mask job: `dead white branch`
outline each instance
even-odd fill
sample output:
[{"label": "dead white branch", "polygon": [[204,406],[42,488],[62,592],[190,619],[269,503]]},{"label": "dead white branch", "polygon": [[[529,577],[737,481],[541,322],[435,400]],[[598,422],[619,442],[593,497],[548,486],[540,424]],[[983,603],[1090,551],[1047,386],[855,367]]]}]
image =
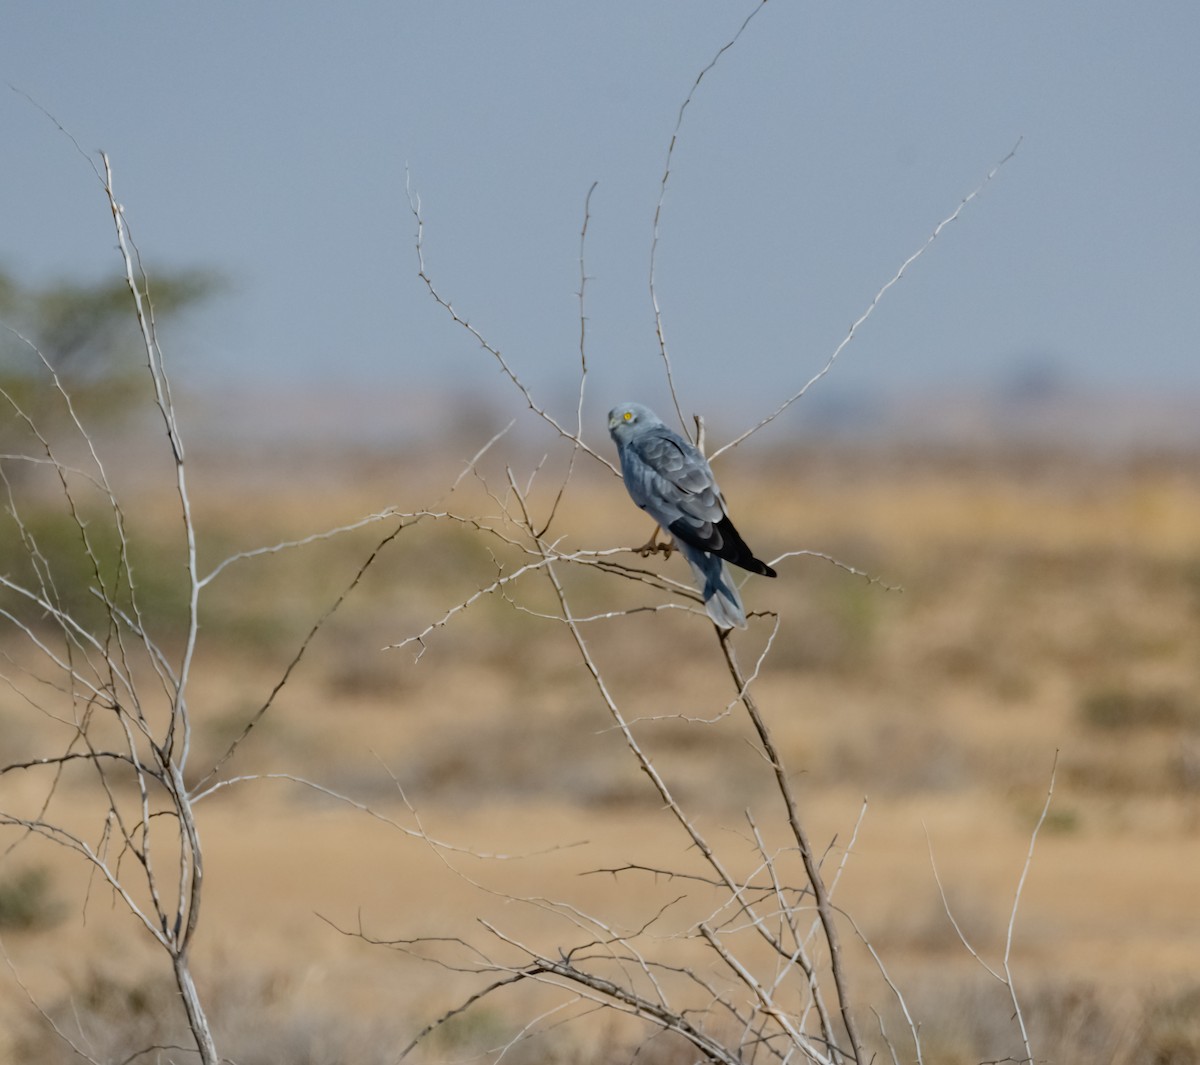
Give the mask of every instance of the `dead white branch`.
[{"label": "dead white branch", "polygon": [[713,461],[726,451],[736,447],[752,435],[774,420],[807,393],[809,389],[829,373],[840,355],[871,316],[882,299],[893,286],[898,283],[911,266],[926,252],[947,226],[956,221],[969,204],[981,194],[998,172],[1016,154],[1021,142],[1020,138],[1010,151],[997,163],[988,172],[980,184],[964,197],[954,211],[939,222],[924,243],[906,259],[892,276],[875,295],[866,309],[854,323],[822,367],[796,392],[756,424],[720,448],[709,457]]}]

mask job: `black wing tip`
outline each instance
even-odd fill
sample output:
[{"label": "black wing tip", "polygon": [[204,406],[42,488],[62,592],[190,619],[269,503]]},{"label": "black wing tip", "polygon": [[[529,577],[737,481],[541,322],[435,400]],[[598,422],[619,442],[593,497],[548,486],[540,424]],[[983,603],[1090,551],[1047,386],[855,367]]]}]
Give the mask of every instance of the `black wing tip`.
[{"label": "black wing tip", "polygon": [[703,551],[713,554],[731,564],[763,576],[774,578],[779,576],[774,568],[755,557],[726,515],[712,530],[708,537],[697,536],[697,529],[681,517],[668,526],[668,530],[679,540]]},{"label": "black wing tip", "polygon": [[719,553],[719,557],[732,564],[753,573],[775,579],[778,575],[774,568],[749,553]]},{"label": "black wing tip", "polygon": [[776,578],[778,575],[776,570],[768,564],[750,554],[748,557],[740,558],[736,560],[731,560],[734,564],[760,575],[771,578]]}]

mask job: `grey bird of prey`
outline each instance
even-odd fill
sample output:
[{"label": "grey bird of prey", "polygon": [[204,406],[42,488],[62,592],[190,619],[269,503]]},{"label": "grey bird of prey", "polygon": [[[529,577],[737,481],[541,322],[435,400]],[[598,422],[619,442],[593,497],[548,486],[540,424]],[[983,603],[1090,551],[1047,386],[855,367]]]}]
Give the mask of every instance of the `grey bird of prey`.
[{"label": "grey bird of prey", "polygon": [[613,408],[609,413],[608,428],[617,448],[624,481],[632,500],[672,536],[689,563],[704,600],[707,614],[722,629],[747,627],[742,601],[724,565],[726,561],[760,575],[775,578],[777,571],[754,556],[728,517],[724,500],[710,466],[701,452],[643,405],[629,402]]}]

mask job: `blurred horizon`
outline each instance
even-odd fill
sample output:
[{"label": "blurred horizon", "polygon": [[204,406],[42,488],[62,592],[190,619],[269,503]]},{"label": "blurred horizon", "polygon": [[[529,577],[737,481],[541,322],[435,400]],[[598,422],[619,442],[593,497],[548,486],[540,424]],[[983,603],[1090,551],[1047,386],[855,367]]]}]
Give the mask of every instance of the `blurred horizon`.
[{"label": "blurred horizon", "polygon": [[[421,203],[425,260],[438,291],[500,351],[536,395],[571,412],[580,341],[580,234],[590,187],[585,264],[590,423],[627,396],[669,406],[647,279],[667,149],[685,100],[658,232],[656,287],[682,408],[732,426],[755,420],[817,372],[891,277],[1019,141],[1016,153],[886,295],[822,385],[783,420],[790,426],[927,422],[914,403],[1059,386],[1137,407],[1200,392],[1195,325],[1187,314],[1200,270],[1197,124],[1199,8],[1140,12],[1108,1],[1077,13],[1024,1],[985,11],[937,1],[906,9],[704,2],[680,11],[641,5],[395,5],[363,0],[334,10],[305,1],[280,13],[253,5],[79,7],[67,21],[45,5],[17,5],[3,14],[0,54],[12,92],[0,95],[0,132],[8,145],[0,267],[28,283],[117,272],[108,206],[82,152],[109,151],[117,193],[149,274],[199,267],[227,278],[226,293],[163,341],[177,380],[219,392],[345,392],[348,411],[380,392],[434,393],[470,380],[481,392],[495,370],[419,281],[408,186]],[[1103,436],[1123,407],[1114,401],[1099,420]],[[744,33],[706,69],[752,12]]]},{"label": "blurred horizon", "polygon": [[[1200,451],[1200,390],[1171,393],[1089,388],[1084,382],[1064,378],[1035,382],[1018,377],[989,386],[892,394],[883,389],[838,388],[835,382],[821,382],[748,440],[744,447],[773,450],[822,443],[840,447],[902,445],[1001,449],[1044,448],[1084,449],[1098,456],[1158,450]],[[311,383],[269,385],[252,382],[221,386],[189,385],[182,394],[184,436],[230,444],[303,443],[354,449],[414,448],[451,439],[486,441],[512,421],[509,439],[551,445],[557,434],[529,410],[514,388],[498,384],[493,393],[475,385],[432,385],[416,390],[399,386],[355,390]],[[776,407],[753,410],[745,402],[683,412],[704,417],[710,453],[772,413]],[[585,391],[583,439],[605,456],[611,449],[605,422],[606,410],[627,397],[599,396]],[[575,429],[578,393],[565,390],[535,397],[567,430]],[[678,421],[669,399],[655,408],[672,425]]]}]

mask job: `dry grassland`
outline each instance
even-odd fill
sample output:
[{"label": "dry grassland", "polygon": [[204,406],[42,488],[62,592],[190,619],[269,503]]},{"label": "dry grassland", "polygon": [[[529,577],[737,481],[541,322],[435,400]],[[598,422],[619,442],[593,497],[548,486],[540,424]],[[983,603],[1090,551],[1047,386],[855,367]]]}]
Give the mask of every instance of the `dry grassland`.
[{"label": "dry grassland", "polygon": [[[777,582],[754,579],[743,589],[748,608],[778,615],[779,628],[754,689],[790,767],[810,835],[840,863],[865,801],[866,811],[837,893],[922,1017],[928,1062],[979,1060],[988,1047],[1010,1048],[1007,997],[959,943],[939,897],[932,861],[963,930],[987,961],[999,961],[1018,879],[1058,752],[1056,787],[1016,918],[1012,965],[1044,1057],[1060,1062],[1195,1061],[1200,1045],[1194,1006],[1200,982],[1200,485],[1194,456],[1084,457],[1068,453],[798,447],[755,459],[734,453],[721,471],[736,519],[762,558],[802,549],[825,552],[877,578],[873,583],[812,556],[784,560]],[[593,873],[629,864],[694,870],[697,861],[626,750],[560,621],[548,582],[536,572],[430,633],[424,649],[380,650],[420,631],[495,578],[500,544],[455,521],[428,519],[400,533],[311,646],[280,696],[222,774],[285,773],[311,780],[369,806],[394,825],[287,780],[229,786],[200,808],[207,877],[195,967],[229,1057],[242,1061],[391,1061],[420,1025],[461,1000],[479,980],[355,938],[464,937],[510,956],[478,923],[487,918],[514,938],[552,951],[588,938],[570,919],[528,899],[562,899],[619,927],[638,927],[677,898],[649,933],[666,956],[702,968],[714,960],[669,935],[715,902],[703,885],[641,873]],[[703,616],[663,610],[587,623],[586,634],[607,683],[681,802],[741,870],[754,867],[746,811],[776,848],[786,844],[772,785]],[[390,526],[379,524],[326,543],[233,565],[210,588],[191,698],[197,770],[224,750],[266,698],[306,633]],[[126,1043],[104,1034],[167,1008],[169,969],[110,894],[64,853],[26,840],[0,858],[0,879],[42,868],[60,920],[31,930],[0,930],[15,972],[61,1024],[81,1017],[98,1058]],[[496,515],[499,506],[473,478],[447,498],[453,469],[408,477],[418,463],[360,455],[243,478],[227,456],[206,455],[193,468],[202,561],[340,524],[390,505]],[[641,543],[649,531],[613,477],[587,467],[577,472],[553,523],[563,549]],[[427,1060],[466,1060],[480,1046],[502,1044],[554,996],[499,996],[424,1051]],[[178,520],[159,496],[131,500],[130,514],[169,625],[178,570],[169,549]],[[0,1061],[60,1060],[11,973],[0,974]],[[592,1018],[505,1060],[629,1060],[625,1031]],[[0,688],[3,763],[62,749],[63,729]],[[646,586],[568,567],[562,575],[582,616],[664,600]],[[71,770],[57,790],[54,810],[94,841],[103,821],[87,772]],[[45,796],[50,775],[29,771],[0,781],[2,806],[30,808]],[[852,947],[853,973],[864,1000],[892,1008],[868,957]],[[748,670],[766,645],[775,618],[766,615],[734,639]],[[558,486],[551,467],[534,480],[533,507],[547,514]],[[419,829],[466,850],[439,852],[413,834]],[[0,650],[19,665],[29,650],[8,637]],[[684,581],[682,560],[645,563]],[[503,492],[502,468],[484,463],[489,486]],[[462,960],[451,944],[433,953]]]}]

